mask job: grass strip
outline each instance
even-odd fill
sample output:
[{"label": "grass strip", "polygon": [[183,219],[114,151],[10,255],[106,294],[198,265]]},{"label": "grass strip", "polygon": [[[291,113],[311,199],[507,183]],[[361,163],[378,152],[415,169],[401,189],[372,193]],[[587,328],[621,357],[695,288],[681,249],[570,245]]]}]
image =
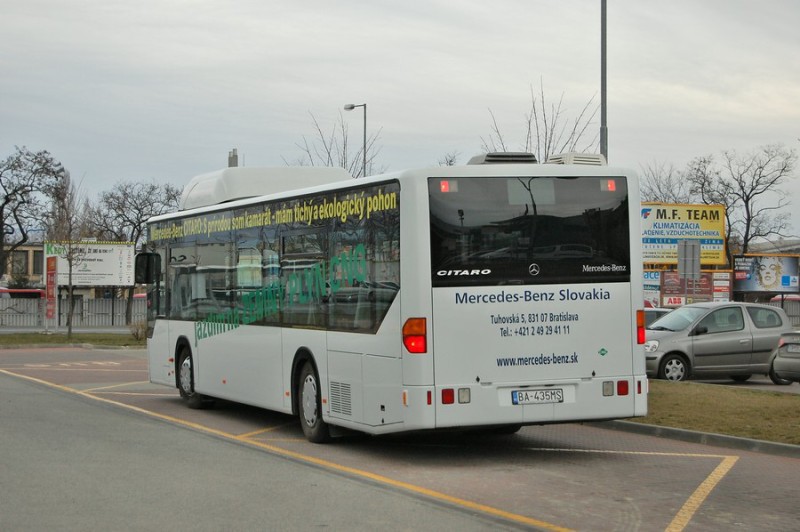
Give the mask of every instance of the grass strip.
[{"label": "grass strip", "polygon": [[743,389],[714,384],[691,382],[671,382],[651,380],[648,401],[648,416],[630,420],[640,423],[782,443],[800,445],[800,394]]},{"label": "grass strip", "polygon": [[54,332],[48,333],[40,332],[30,333],[12,333],[0,334],[0,346],[50,345],[81,344],[92,344],[98,346],[106,346],[119,347],[123,346],[134,347],[146,347],[146,339],[136,340],[130,333],[74,333],[68,339],[66,332]]}]

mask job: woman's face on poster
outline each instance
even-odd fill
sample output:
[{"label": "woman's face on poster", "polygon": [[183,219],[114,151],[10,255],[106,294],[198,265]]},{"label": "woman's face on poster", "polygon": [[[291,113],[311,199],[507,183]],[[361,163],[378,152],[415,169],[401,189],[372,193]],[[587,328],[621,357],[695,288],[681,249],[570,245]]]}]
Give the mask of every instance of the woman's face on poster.
[{"label": "woman's face on poster", "polygon": [[765,287],[771,287],[778,284],[780,278],[782,266],[779,259],[775,258],[764,258],[759,262],[757,270],[760,284]]}]

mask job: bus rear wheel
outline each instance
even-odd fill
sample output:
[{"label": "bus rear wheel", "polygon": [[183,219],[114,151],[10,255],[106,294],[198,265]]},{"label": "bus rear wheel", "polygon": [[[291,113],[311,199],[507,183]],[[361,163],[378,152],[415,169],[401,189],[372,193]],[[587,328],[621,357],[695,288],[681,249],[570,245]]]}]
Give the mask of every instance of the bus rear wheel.
[{"label": "bus rear wheel", "polygon": [[321,395],[318,376],[312,363],[306,361],[299,375],[298,382],[299,401],[298,408],[301,427],[306,438],[313,443],[323,443],[330,440],[330,431],[328,425],[322,418]]},{"label": "bus rear wheel", "polygon": [[188,348],[184,347],[179,353],[178,376],[178,387],[180,395],[186,402],[188,407],[194,409],[200,409],[208,407],[211,403],[209,399],[195,391],[194,386],[193,356]]}]

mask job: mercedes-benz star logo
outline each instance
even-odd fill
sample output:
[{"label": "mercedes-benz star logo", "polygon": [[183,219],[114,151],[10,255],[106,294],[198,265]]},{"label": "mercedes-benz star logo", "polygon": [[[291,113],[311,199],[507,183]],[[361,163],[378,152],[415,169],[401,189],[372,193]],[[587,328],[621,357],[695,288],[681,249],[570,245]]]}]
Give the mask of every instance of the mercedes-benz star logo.
[{"label": "mercedes-benz star logo", "polygon": [[529,274],[533,276],[537,276],[540,272],[540,269],[538,264],[534,263],[529,266]]}]

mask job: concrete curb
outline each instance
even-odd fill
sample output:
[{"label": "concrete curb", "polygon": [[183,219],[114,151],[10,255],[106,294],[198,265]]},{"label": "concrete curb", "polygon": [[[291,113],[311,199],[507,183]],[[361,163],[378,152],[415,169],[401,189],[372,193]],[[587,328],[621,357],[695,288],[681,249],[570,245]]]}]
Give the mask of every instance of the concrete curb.
[{"label": "concrete curb", "polygon": [[785,444],[724,435],[687,430],[620,420],[612,420],[612,421],[584,423],[587,425],[602,428],[672,439],[687,442],[728,448],[795,458],[800,458],[800,445]]}]

